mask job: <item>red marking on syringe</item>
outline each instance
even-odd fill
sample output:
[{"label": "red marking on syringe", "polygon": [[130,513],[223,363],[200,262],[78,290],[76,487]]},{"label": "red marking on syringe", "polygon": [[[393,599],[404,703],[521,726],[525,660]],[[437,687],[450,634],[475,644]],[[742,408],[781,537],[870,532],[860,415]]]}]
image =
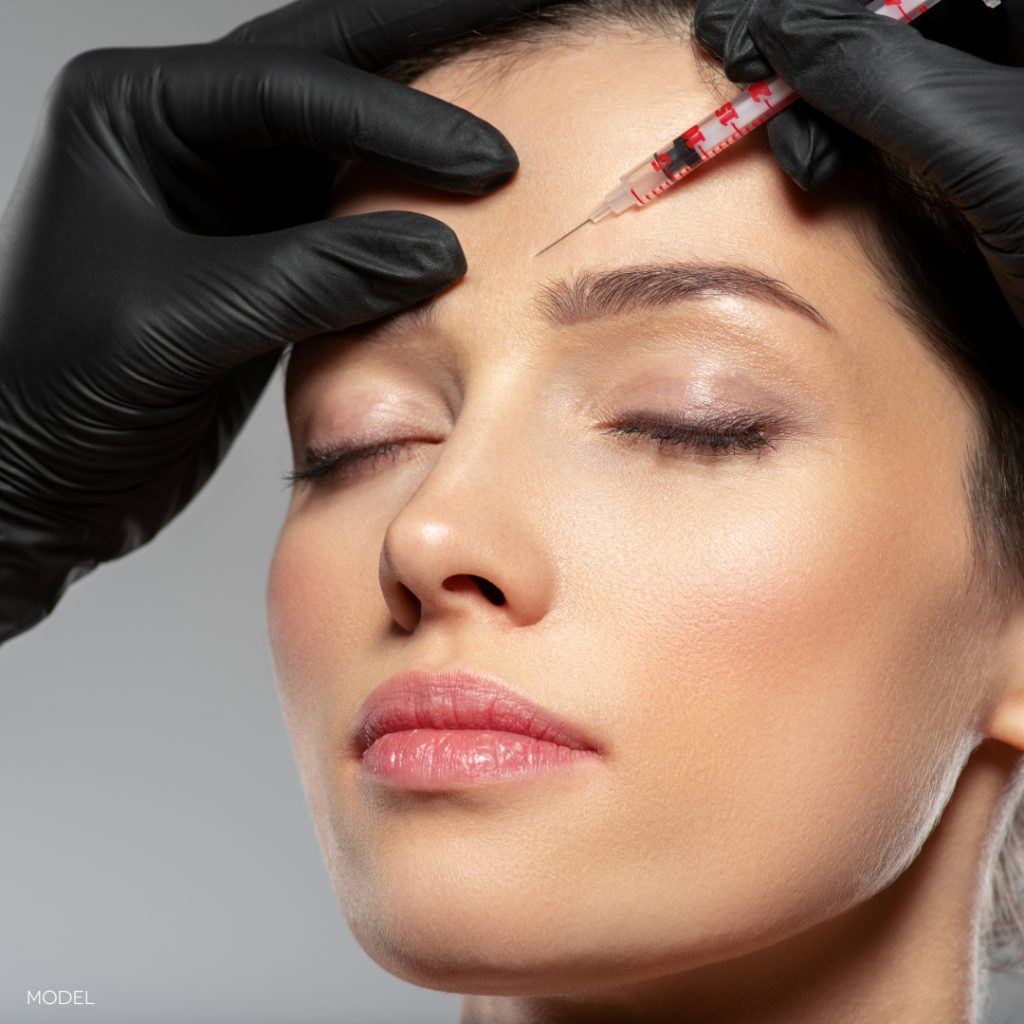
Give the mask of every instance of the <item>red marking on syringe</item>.
[{"label": "red marking on syringe", "polygon": [[775,113],[775,109],[768,99],[772,94],[771,90],[767,85],[765,81],[760,81],[749,86],[747,92],[757,102],[764,102],[770,112]]},{"label": "red marking on syringe", "polygon": [[715,115],[723,126],[727,127],[730,122],[738,118],[738,113],[731,102],[727,102],[722,108],[716,110]]},{"label": "red marking on syringe", "polygon": [[[910,18],[903,9],[902,4],[902,0],[885,0],[886,6],[895,7],[899,10],[902,22],[909,22]],[[924,9],[923,5],[920,10],[922,13]]]},{"label": "red marking on syringe", "polygon": [[700,142],[705,141],[705,136],[700,130],[699,125],[695,125],[683,133],[681,137],[685,139],[689,148],[699,151],[704,159],[708,159],[708,155],[703,148],[699,146]]},{"label": "red marking on syringe", "polygon": [[[588,220],[562,237],[567,237],[589,222],[598,223],[610,214],[622,214],[632,205],[630,197],[638,205],[644,205],[794,102],[798,97],[783,80],[776,76],[753,84],[702,121],[693,126],[620,178],[620,183],[606,195],[604,202],[593,210]],[[940,0],[871,0],[865,10],[904,22],[911,21],[934,6]],[[536,255],[545,252],[563,239],[559,239]],[[705,149],[708,141],[705,131],[710,135],[712,145]],[[994,6],[1000,0],[984,0]],[[682,148],[684,143],[691,153]]]}]

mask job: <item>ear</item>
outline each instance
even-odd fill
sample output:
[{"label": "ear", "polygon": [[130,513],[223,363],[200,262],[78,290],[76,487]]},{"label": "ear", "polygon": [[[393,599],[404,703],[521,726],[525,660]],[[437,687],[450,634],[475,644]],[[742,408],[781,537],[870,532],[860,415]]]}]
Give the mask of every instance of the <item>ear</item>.
[{"label": "ear", "polygon": [[1024,602],[1017,600],[1016,606],[1007,618],[1001,637],[1003,645],[999,667],[999,677],[995,682],[994,707],[984,731],[990,737],[1024,752]]}]

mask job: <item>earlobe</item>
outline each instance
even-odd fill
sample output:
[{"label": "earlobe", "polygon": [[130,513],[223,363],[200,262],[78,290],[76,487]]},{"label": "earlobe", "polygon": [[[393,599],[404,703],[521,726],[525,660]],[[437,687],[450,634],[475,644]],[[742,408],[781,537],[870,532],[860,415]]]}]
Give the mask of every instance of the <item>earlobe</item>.
[{"label": "earlobe", "polygon": [[997,695],[997,702],[987,724],[985,731],[990,738],[998,740],[1024,752],[1024,610],[1018,608],[1013,614],[1014,621],[1007,623],[1007,648],[1002,677],[1002,692]]},{"label": "earlobe", "polygon": [[986,732],[988,736],[1024,751],[1024,690],[1018,689],[1002,697],[990,720]]}]

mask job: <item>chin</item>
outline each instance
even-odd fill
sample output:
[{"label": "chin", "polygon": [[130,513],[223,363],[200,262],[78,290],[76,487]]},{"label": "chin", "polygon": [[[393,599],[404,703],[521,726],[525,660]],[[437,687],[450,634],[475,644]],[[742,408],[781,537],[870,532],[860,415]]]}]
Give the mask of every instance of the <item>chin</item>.
[{"label": "chin", "polygon": [[560,934],[536,935],[536,929],[504,928],[492,917],[482,935],[481,929],[457,927],[463,918],[456,909],[447,922],[424,921],[414,914],[389,915],[389,921],[349,921],[354,935],[369,956],[392,975],[420,987],[466,995],[551,996],[595,991],[610,986],[643,980],[645,976],[664,973],[665,966],[648,964],[648,970],[638,969],[637,963],[627,964],[607,950],[579,949],[571,936]]},{"label": "chin", "polygon": [[[422,859],[410,848],[408,860],[399,867],[390,857],[383,872],[378,862],[373,883],[364,878],[337,886],[339,900],[354,936],[370,957],[391,974],[420,987],[466,995],[519,996],[585,996],[673,975],[739,956],[773,944],[809,924],[753,908],[735,891],[737,913],[728,914],[729,895],[716,902],[717,912],[705,898],[690,906],[675,894],[655,908],[643,894],[601,902],[609,892],[625,892],[621,880],[593,881],[589,899],[573,889],[578,871],[531,886],[491,855],[480,859],[494,865],[492,873],[466,871],[468,856],[435,857],[436,873],[431,879]],[[540,857],[526,873],[542,878],[548,858]]]}]

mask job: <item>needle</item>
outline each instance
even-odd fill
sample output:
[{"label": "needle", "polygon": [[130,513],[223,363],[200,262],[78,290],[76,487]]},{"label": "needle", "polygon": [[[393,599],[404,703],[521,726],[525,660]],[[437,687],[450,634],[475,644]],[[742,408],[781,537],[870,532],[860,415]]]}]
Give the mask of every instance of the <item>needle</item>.
[{"label": "needle", "polygon": [[577,231],[588,223],[590,223],[590,218],[587,219],[579,225],[571,230],[551,244],[535,254],[535,258],[547,251],[572,234]]}]

